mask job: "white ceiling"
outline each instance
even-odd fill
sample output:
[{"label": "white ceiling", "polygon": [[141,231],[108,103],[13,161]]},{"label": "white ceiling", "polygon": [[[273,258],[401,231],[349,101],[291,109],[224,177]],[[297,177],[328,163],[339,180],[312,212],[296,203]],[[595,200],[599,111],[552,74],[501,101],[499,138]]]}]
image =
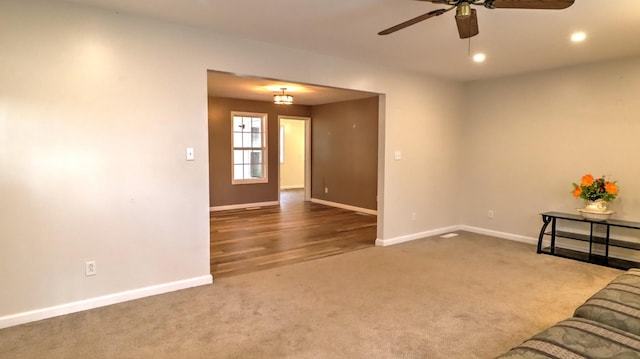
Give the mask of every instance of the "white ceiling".
[{"label": "white ceiling", "polygon": [[[425,21],[390,35],[378,36],[379,31],[429,11],[445,7],[423,1],[399,0],[211,0],[57,0],[85,4],[207,28],[218,32],[336,56],[372,62],[457,81],[469,81],[630,56],[640,54],[640,0],[576,0],[574,5],[564,10],[487,9],[477,5],[480,34],[466,41],[458,38],[453,11]],[[584,43],[576,44],[569,42],[570,34],[578,30],[586,32],[588,37]],[[481,64],[472,63],[468,50],[486,52],[487,60]]]},{"label": "white ceiling", "polygon": [[223,72],[213,71],[208,71],[208,94],[212,96],[242,99],[260,101],[273,101],[273,94],[280,93],[282,88],[286,88],[285,93],[294,96],[294,104],[317,105],[358,99],[370,97],[379,95],[374,93],[307,84],[294,83],[255,77],[239,76]]}]

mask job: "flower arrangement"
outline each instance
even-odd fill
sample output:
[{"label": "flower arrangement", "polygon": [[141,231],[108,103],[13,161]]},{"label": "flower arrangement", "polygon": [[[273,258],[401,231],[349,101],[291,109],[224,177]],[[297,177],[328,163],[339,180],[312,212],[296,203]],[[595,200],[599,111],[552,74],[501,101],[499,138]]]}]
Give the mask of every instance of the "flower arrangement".
[{"label": "flower arrangement", "polygon": [[604,176],[596,179],[590,174],[586,174],[581,179],[581,183],[579,184],[573,183],[574,189],[573,194],[576,198],[579,197],[587,201],[591,201],[602,200],[609,203],[615,199],[619,191],[615,181],[607,181]]}]

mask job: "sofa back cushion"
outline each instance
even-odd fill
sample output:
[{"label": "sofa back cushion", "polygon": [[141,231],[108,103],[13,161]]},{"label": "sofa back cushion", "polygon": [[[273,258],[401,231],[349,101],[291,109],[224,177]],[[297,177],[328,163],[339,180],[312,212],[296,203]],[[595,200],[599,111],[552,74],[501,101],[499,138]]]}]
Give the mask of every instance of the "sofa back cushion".
[{"label": "sofa back cushion", "polygon": [[534,336],[508,352],[496,358],[499,359],[525,359],[572,358],[576,359],[595,358],[640,358],[640,336],[616,329],[601,323],[581,318],[570,318],[555,325]]},{"label": "sofa back cushion", "polygon": [[631,270],[619,276],[604,288],[595,294],[582,305],[575,310],[574,316],[588,319],[600,322],[619,329],[638,335],[640,335],[640,270]]}]

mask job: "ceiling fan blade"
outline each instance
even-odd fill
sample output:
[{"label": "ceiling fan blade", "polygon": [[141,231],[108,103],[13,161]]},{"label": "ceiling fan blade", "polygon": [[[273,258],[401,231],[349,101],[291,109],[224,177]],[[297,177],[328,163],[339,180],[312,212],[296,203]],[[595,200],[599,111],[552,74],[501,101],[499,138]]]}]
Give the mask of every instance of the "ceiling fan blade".
[{"label": "ceiling fan blade", "polygon": [[460,38],[463,39],[472,37],[478,35],[479,31],[478,27],[477,14],[475,9],[471,9],[471,12],[469,16],[457,16],[455,17],[458,30]]},{"label": "ceiling fan blade", "polygon": [[448,5],[457,4],[458,1],[444,0],[417,0],[415,1],[430,2],[436,4],[446,4]]},{"label": "ceiling fan blade", "polygon": [[526,9],[564,9],[570,7],[576,0],[493,0],[491,1],[485,1],[485,7],[492,8],[503,8]]},{"label": "ceiling fan blade", "polygon": [[440,9],[434,10],[414,18],[379,32],[378,35],[387,35],[415,24],[428,19],[432,17],[439,16],[455,8],[455,6],[445,9]]}]

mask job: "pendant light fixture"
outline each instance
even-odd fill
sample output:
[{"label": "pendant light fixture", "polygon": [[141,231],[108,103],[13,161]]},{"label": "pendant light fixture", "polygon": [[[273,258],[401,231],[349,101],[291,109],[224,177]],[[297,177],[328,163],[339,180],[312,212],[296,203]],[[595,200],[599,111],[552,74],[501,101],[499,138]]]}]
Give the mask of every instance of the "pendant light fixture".
[{"label": "pendant light fixture", "polygon": [[274,97],[274,103],[276,104],[280,104],[289,105],[293,104],[293,96],[291,95],[285,94],[286,87],[282,87],[284,88],[281,88],[282,92],[282,94],[275,94]]}]

